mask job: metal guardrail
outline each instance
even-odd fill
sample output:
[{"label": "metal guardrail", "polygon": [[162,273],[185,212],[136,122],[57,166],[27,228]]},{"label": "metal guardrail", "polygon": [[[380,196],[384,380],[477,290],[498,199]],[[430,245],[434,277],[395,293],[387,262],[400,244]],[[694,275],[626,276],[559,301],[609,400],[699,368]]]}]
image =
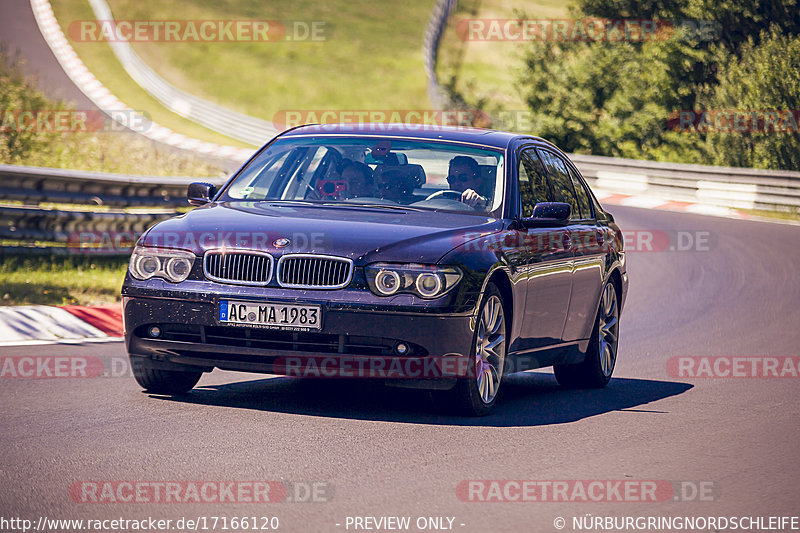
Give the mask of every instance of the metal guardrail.
[{"label": "metal guardrail", "polygon": [[[137,235],[158,221],[177,215],[187,206],[186,193],[189,182],[202,181],[221,185],[226,178],[209,178],[133,176],[104,173],[0,164],[0,239],[7,242],[0,249],[5,252],[21,251],[28,252],[36,249],[36,242],[46,242],[51,251],[76,251],[83,233],[113,235],[121,233]],[[125,254],[126,250],[116,250],[116,253]],[[64,245],[60,248],[53,243]]]},{"label": "metal guardrail", "polygon": [[788,211],[800,209],[800,172],[670,163],[573,154],[571,158],[593,189],[615,194],[650,196],[668,201],[686,202],[725,208]]},{"label": "metal guardrail", "polygon": [[[31,241],[47,241],[51,243],[71,243],[80,232],[139,233],[158,221],[178,214],[187,207],[186,190],[189,183],[201,180],[220,186],[226,178],[210,178],[131,176],[105,173],[7,165],[0,165],[0,239],[31,245]],[[800,211],[800,172],[749,169],[666,163],[573,154],[572,159],[596,192],[616,194],[649,196],[665,202],[674,201],[728,208]]]},{"label": "metal guardrail", "polygon": [[26,205],[37,205],[41,203],[64,203],[122,208],[137,207],[151,207],[172,208],[186,205],[186,191],[189,184],[196,181],[205,181],[218,185],[225,182],[225,178],[160,177],[154,176],[134,176],[100,172],[82,171],[0,164],[0,199],[21,202]]}]

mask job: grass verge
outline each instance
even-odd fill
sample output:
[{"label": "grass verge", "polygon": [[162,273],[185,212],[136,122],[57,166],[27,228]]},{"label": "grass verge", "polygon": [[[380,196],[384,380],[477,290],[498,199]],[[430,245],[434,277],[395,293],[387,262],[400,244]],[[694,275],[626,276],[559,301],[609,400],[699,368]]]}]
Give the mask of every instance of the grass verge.
[{"label": "grass verge", "polygon": [[[190,137],[219,144],[247,148],[253,148],[249,145],[210,130],[178,115],[163,106],[130,78],[106,42],[76,42],[70,39],[70,44],[89,70],[113,94],[128,106],[138,111],[144,111],[150,119],[159,124]],[[90,20],[96,18],[87,0],[52,0],[51,3],[61,28],[67,36],[70,22],[78,20]]]},{"label": "grass verge", "polygon": [[25,75],[23,62],[17,57],[12,56],[0,44],[0,163],[80,170],[102,171],[129,174],[200,176],[219,176],[222,170],[189,153],[169,148],[127,131],[114,132],[65,131],[43,125],[39,127],[37,122],[21,120],[24,112],[45,113],[56,111],[67,113],[72,109],[64,103],[49,98],[35,86],[35,80]]},{"label": "grass verge", "polygon": [[184,176],[199,177],[218,176],[224,173],[219,167],[166,147],[162,148],[146,140],[131,134],[103,133],[85,134],[74,133],[59,135],[50,143],[39,150],[28,153],[24,157],[2,162],[22,165],[139,175],[162,176]]},{"label": "grass verge", "polygon": [[785,220],[789,221],[800,222],[800,209],[795,209],[791,211],[776,211],[753,209],[737,209],[738,211],[757,217],[769,219]]},{"label": "grass verge", "polygon": [[0,255],[0,306],[36,304],[45,305],[107,305],[119,301],[121,285],[125,275],[128,261],[127,257],[87,257],[38,255],[32,256]]},{"label": "grass verge", "polygon": [[[524,92],[518,84],[523,66],[523,54],[529,43],[524,41],[505,41],[499,40],[477,41],[464,40],[455,32],[459,21],[467,19],[517,19],[523,17],[536,20],[569,18],[569,2],[562,0],[522,0],[513,4],[478,0],[462,0],[459,4],[442,38],[437,73],[442,84],[448,85],[470,105],[492,112],[501,111],[527,111],[528,107],[523,97]],[[511,130],[526,133],[523,121],[516,124],[512,121],[510,125],[515,127]]]},{"label": "grass verge", "polygon": [[[429,108],[421,52],[424,32],[434,4],[433,0],[412,0],[401,5],[361,0],[325,3],[312,0],[275,0],[268,3],[254,3],[248,0],[205,0],[164,2],[152,0],[111,0],[110,5],[117,20],[280,20],[292,27],[294,21],[324,23],[324,41],[281,40],[274,42],[162,42],[134,43],[134,49],[160,75],[181,89],[234,110],[272,121],[281,110],[413,110]],[[72,42],[75,49],[87,65],[110,90],[131,106],[152,110],[153,119],[185,134],[191,134],[182,124],[170,125],[153,104],[140,98],[142,90],[132,84],[106,43]],[[94,18],[86,0],[53,0],[61,27],[66,29],[71,21]]]}]

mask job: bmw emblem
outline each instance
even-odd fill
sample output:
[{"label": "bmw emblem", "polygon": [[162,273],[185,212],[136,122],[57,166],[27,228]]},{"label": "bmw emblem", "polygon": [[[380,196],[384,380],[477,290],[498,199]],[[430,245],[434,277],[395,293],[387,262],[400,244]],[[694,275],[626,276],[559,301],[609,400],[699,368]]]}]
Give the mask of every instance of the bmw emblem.
[{"label": "bmw emblem", "polygon": [[287,247],[290,243],[290,239],[286,238],[279,238],[274,241],[273,244],[275,248],[283,248]]}]

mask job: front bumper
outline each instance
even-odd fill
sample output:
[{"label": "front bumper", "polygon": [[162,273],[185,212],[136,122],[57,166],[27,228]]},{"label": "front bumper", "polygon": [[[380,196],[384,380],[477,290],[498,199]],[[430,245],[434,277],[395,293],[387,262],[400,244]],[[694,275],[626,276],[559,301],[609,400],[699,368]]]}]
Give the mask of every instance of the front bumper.
[{"label": "front bumper", "polygon": [[[323,312],[322,328],[318,331],[289,331],[219,324],[218,319],[219,299],[264,301],[263,297],[202,294],[179,298],[157,295],[153,291],[137,294],[137,290],[126,290],[124,300],[125,342],[130,355],[150,358],[165,365],[188,365],[208,371],[214,368],[242,371],[315,377],[354,377],[421,380],[455,377],[469,371],[466,365],[472,346],[474,321],[472,312],[433,312],[429,307],[416,312],[410,312],[408,307],[365,305],[307,297],[303,299],[270,297],[270,302],[321,304]],[[158,326],[162,332],[157,338],[149,334],[151,326]],[[406,344],[407,353],[398,353],[397,344]]]}]

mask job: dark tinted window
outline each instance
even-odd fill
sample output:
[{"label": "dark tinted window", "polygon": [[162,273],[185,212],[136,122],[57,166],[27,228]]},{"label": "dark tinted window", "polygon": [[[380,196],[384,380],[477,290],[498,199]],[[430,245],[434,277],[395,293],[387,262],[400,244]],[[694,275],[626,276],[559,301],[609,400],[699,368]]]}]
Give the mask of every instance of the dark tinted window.
[{"label": "dark tinted window", "polygon": [[578,219],[582,218],[580,206],[574,192],[571,178],[565,162],[558,157],[554,153],[542,150],[541,153],[543,163],[544,163],[553,193],[554,201],[566,203],[570,204],[572,212],[571,219]]},{"label": "dark tinted window", "polygon": [[549,193],[541,162],[535,150],[531,149],[526,149],[520,155],[520,160],[518,172],[519,176],[519,187],[522,213],[520,214],[524,217],[530,217],[533,212],[533,208],[536,203],[548,200]]},{"label": "dark tinted window", "polygon": [[[220,196],[221,201],[280,201],[326,204],[333,202],[381,205],[412,205],[428,211],[453,210],[472,214],[495,211],[503,204],[502,180],[498,180],[498,168],[504,168],[504,154],[501,150],[464,146],[438,140],[363,137],[320,134],[312,136],[284,136],[269,145],[247,164],[223,190]],[[427,200],[433,193],[462,192],[470,187],[489,200],[474,207],[462,202],[449,201],[438,199]],[[389,146],[396,156],[391,163],[368,163],[375,159],[374,150]],[[359,209],[348,214],[356,217],[364,215]],[[341,216],[349,216],[343,210]]]},{"label": "dark tinted window", "polygon": [[592,211],[590,207],[590,199],[589,195],[575,170],[570,167],[569,169],[577,199],[581,209],[584,218],[592,218]]}]

